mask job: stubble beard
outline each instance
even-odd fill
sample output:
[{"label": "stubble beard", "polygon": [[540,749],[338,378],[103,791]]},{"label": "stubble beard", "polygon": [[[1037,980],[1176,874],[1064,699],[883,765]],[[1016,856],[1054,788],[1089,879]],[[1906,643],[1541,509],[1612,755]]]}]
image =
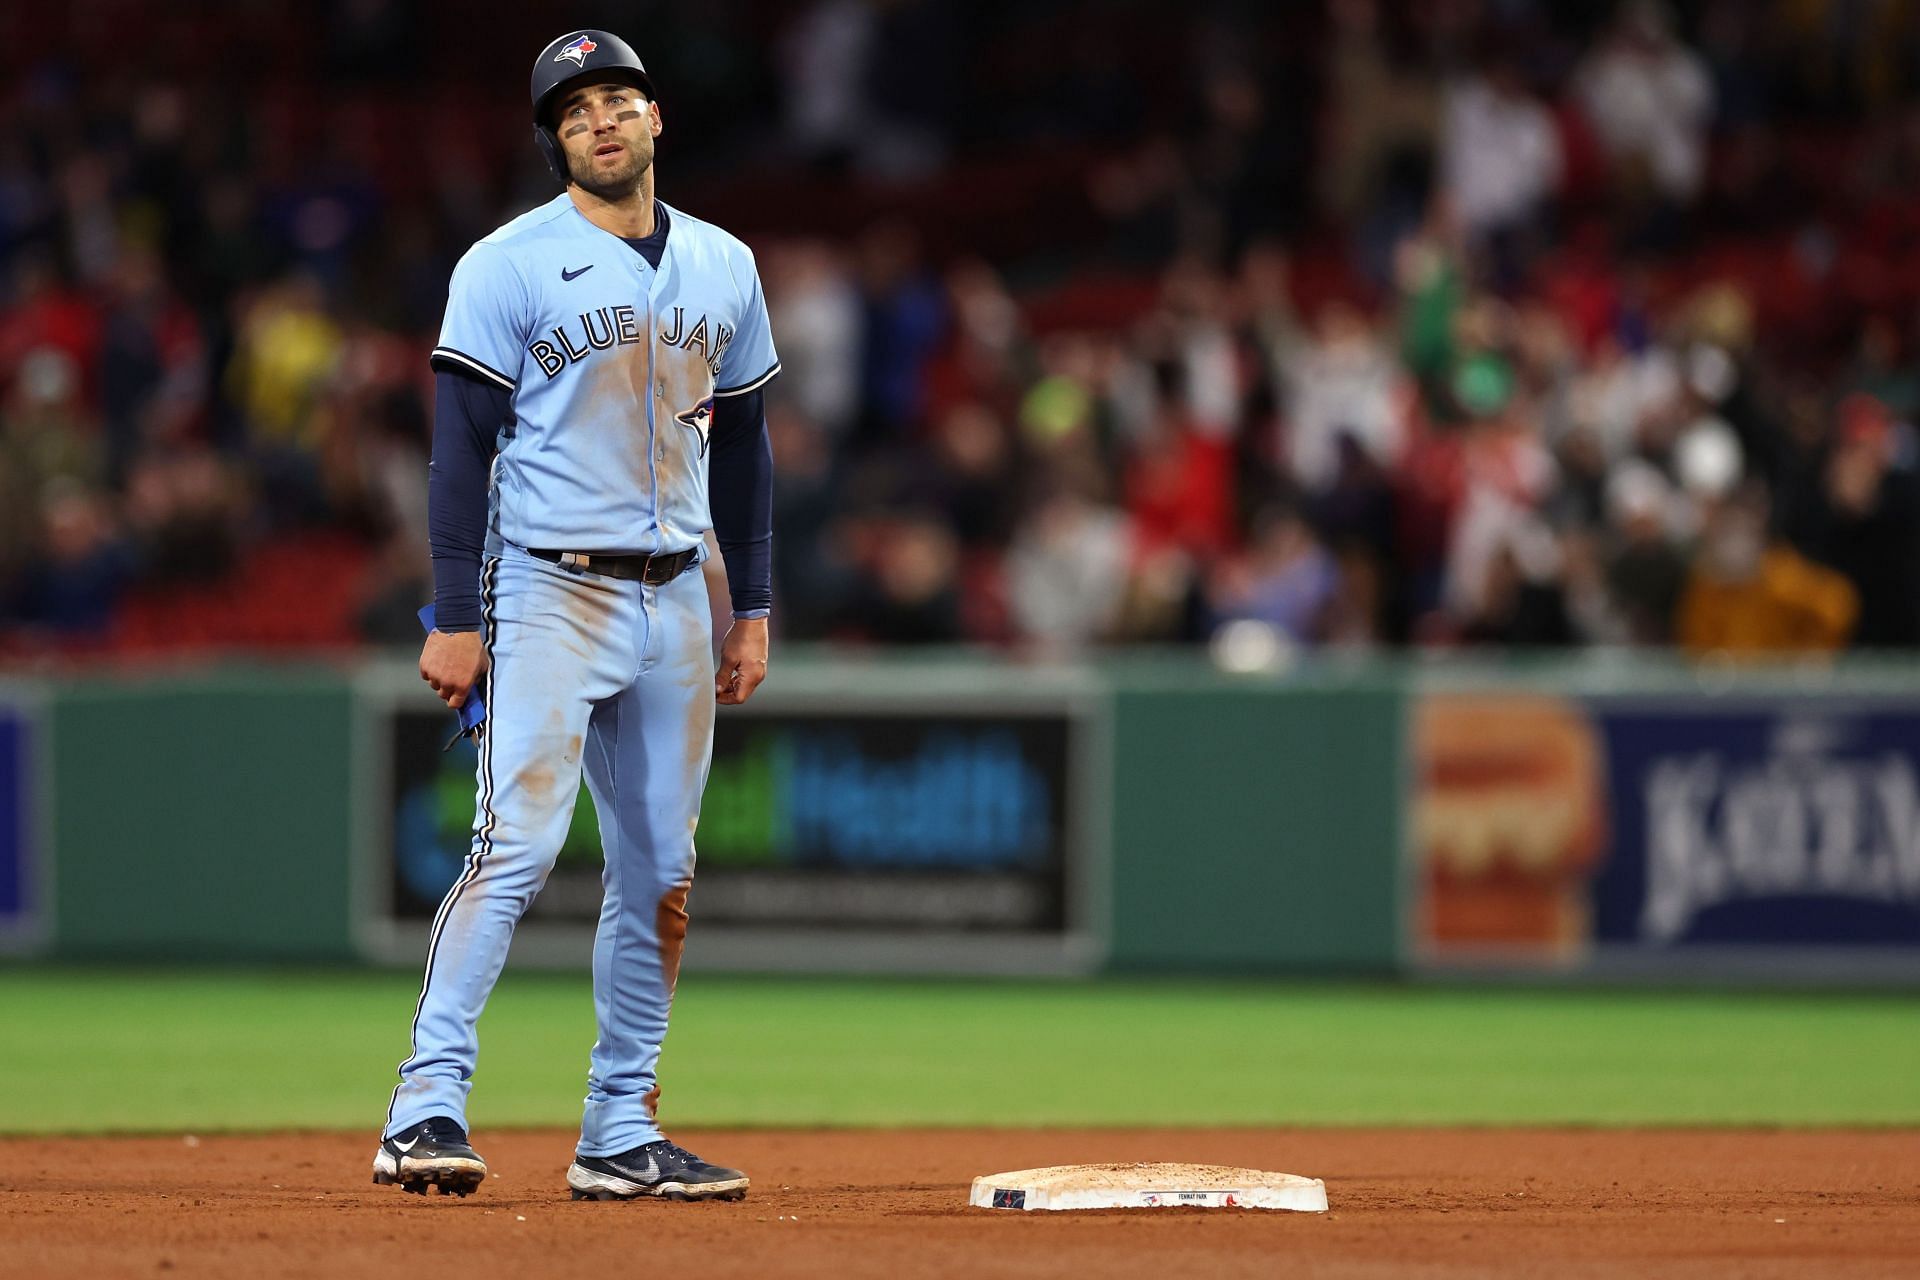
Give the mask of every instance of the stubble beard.
[{"label": "stubble beard", "polygon": [[591,150],[585,156],[567,155],[571,181],[588,193],[604,201],[615,203],[638,193],[650,168],[652,153],[650,145],[643,150],[639,147],[628,143],[625,164],[609,171],[597,171]]}]

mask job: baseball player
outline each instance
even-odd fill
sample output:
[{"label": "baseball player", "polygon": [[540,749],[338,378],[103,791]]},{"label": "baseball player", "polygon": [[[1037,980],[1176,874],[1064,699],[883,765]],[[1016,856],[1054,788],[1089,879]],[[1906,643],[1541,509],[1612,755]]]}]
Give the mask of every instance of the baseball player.
[{"label": "baseball player", "polygon": [[[598,1038],[592,1049],[582,1134],[567,1179],[575,1199],[741,1199],[747,1175],[711,1164],[666,1140],[656,1120],[657,1068],[686,932],[697,817],[710,757],[716,703],[744,703],[766,675],[772,466],[761,393],[779,369],[753,254],[734,236],[654,199],[653,151],[663,126],[652,83],[635,51],[615,35],[591,29],[562,36],[540,52],[531,78],[535,140],[566,190],[475,243],[457,265],[434,362],[436,403],[429,495],[436,624],[421,653],[420,674],[455,709],[487,680],[473,840],[464,869],[435,916],[411,1038],[374,1163],[375,1182],[468,1195],[487,1173],[467,1138],[466,1103],[477,1055],[476,1022],[503,967],[514,928],[556,861],[584,773],[603,833],[605,894],[592,961]],[[706,587],[697,566],[710,527],[725,557],[734,615],[715,670]]]}]

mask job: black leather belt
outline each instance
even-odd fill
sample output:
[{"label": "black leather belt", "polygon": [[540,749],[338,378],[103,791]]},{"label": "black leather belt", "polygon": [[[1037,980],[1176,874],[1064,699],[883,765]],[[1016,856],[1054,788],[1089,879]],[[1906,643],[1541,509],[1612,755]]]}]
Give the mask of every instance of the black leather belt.
[{"label": "black leather belt", "polygon": [[690,548],[676,553],[651,555],[608,555],[528,548],[529,554],[569,569],[657,585],[663,584],[677,577],[695,562],[698,548]]}]

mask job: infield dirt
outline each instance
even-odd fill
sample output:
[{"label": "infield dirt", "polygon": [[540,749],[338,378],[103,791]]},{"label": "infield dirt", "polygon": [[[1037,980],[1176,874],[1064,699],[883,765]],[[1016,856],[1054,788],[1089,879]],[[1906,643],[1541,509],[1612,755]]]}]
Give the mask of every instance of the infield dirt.
[{"label": "infield dirt", "polygon": [[[755,1180],[749,1198],[737,1204],[573,1203],[562,1184],[572,1133],[489,1130],[473,1135],[495,1174],[473,1198],[415,1197],[369,1183],[373,1134],[0,1139],[0,1277],[430,1277],[801,1276],[1155,1276],[1465,1277],[1472,1276],[1887,1277],[1920,1275],[1920,1133],[1905,1131],[1180,1130],[677,1132],[679,1140],[711,1159],[743,1166]],[[1172,1160],[1241,1165],[1325,1178],[1331,1213],[1167,1209],[1058,1214],[968,1209],[966,1187],[975,1174],[1061,1162]]]}]

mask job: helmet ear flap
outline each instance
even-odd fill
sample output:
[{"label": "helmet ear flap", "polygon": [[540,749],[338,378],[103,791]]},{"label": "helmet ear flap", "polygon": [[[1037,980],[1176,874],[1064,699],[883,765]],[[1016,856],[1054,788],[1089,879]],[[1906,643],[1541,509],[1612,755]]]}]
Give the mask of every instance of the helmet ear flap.
[{"label": "helmet ear flap", "polygon": [[563,148],[553,131],[541,125],[535,124],[533,130],[536,144],[556,179],[564,186],[569,183],[570,177]]}]

